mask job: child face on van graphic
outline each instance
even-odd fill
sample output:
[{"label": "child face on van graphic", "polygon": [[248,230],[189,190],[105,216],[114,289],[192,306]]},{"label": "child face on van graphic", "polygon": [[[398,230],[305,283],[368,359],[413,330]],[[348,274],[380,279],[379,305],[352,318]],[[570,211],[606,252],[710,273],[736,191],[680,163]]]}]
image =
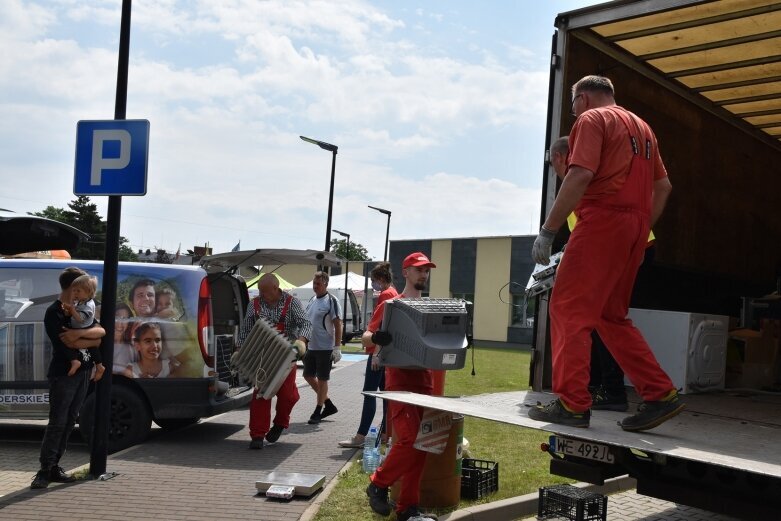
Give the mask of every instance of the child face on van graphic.
[{"label": "child face on van graphic", "polygon": [[162,349],[162,336],[159,327],[155,326],[151,326],[143,331],[138,337],[133,339],[134,346],[138,352],[141,361],[151,362],[159,359]]}]

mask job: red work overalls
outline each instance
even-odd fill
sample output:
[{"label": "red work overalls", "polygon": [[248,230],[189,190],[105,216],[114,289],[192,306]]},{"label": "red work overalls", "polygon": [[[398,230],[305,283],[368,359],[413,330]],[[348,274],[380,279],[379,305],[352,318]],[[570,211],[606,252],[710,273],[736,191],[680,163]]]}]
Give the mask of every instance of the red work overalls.
[{"label": "red work overalls", "polygon": [[[293,365],[287,377],[276,394],[276,412],[273,423],[284,428],[289,428],[291,411],[300,397],[296,384],[296,376],[295,365]],[[271,415],[271,400],[257,398],[257,390],[255,390],[249,408],[249,428],[251,438],[263,438],[270,429]],[[292,297],[288,295],[286,299],[278,321],[275,326],[279,332],[284,334],[285,319]],[[259,315],[259,302],[255,301],[256,314]]]},{"label": "red work overalls", "polygon": [[576,210],[578,222],[568,242],[556,279],[550,305],[552,344],[553,390],[570,409],[579,413],[591,407],[591,396],[588,390],[591,343],[591,330],[596,329],[610,352],[645,401],[658,401],[675,387],[659,365],[644,338],[627,317],[632,288],[648,242],[653,184],[654,152],[651,148],[652,132],[642,120],[620,109],[612,108],[613,112],[622,120],[632,138],[633,156],[625,183],[619,191],[596,200],[581,200]]}]

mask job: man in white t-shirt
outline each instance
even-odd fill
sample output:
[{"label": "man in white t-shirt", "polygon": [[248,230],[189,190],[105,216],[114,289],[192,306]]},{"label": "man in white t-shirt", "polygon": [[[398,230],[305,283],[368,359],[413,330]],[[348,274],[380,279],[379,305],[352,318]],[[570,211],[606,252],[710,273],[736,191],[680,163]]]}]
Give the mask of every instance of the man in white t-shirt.
[{"label": "man in white t-shirt", "polygon": [[308,422],[310,424],[318,424],[324,418],[334,414],[339,411],[328,397],[328,383],[333,362],[337,362],[341,357],[340,347],[343,330],[342,311],[337,299],[327,291],[329,275],[319,270],[313,277],[313,288],[315,295],[310,301],[306,310],[309,319],[312,325],[312,332],[307,351],[303,361],[304,365],[303,375],[305,379],[316,393],[317,402],[316,407]]}]

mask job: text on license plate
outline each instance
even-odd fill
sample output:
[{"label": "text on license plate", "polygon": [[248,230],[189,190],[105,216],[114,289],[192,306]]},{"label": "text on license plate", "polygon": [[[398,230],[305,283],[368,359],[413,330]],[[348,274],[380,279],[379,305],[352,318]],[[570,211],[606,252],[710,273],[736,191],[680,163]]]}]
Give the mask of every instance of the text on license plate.
[{"label": "text on license plate", "polygon": [[614,463],[614,457],[609,447],[601,444],[558,436],[550,436],[550,445],[553,451],[560,454],[598,461],[608,463]]}]

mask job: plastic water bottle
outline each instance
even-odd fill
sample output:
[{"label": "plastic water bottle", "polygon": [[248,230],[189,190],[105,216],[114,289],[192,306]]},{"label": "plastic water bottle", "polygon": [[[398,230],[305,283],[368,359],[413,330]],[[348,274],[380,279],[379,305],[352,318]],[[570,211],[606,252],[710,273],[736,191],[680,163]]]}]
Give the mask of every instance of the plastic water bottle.
[{"label": "plastic water bottle", "polygon": [[376,427],[372,426],[365,438],[363,453],[363,471],[370,474],[375,471],[379,463],[379,455],[376,447],[376,443],[378,435],[378,431]]}]

